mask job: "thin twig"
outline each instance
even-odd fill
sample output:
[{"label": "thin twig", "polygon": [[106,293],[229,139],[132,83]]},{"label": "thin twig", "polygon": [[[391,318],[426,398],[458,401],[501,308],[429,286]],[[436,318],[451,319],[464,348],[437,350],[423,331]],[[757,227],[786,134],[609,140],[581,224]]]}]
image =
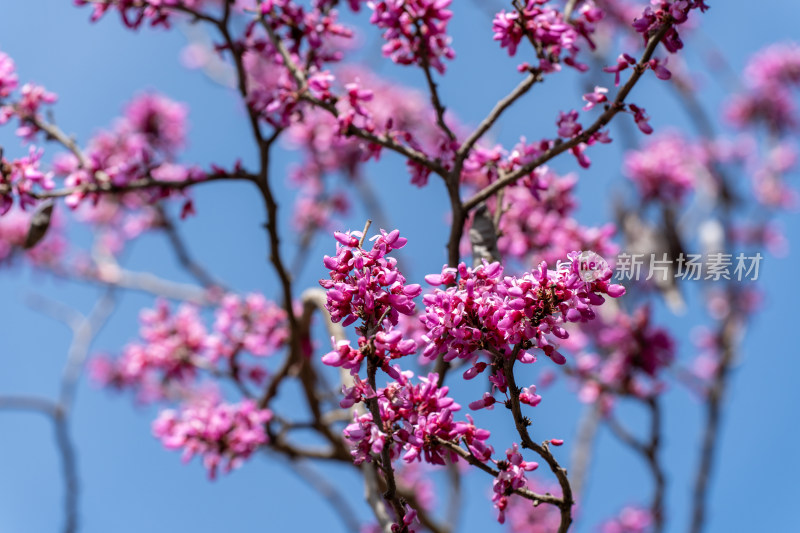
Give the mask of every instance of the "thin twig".
[{"label": "thin twig", "polygon": [[561,518],[558,533],[566,533],[572,522],[572,509],[574,502],[571,485],[567,476],[567,472],[557,461],[550,451],[546,442],[541,445],[533,441],[528,432],[529,420],[522,415],[520,399],[520,390],[516,383],[514,373],[514,366],[519,348],[510,355],[505,356],[504,373],[507,381],[510,400],[510,407],[521,442],[522,447],[533,451],[545,460],[557,479],[562,491],[562,497],[557,504],[560,510]]},{"label": "thin twig", "polygon": [[671,27],[671,23],[665,23],[656,33],[651,36],[643,54],[625,85],[619,90],[615,99],[597,119],[593,124],[576,136],[568,140],[557,143],[537,158],[512,172],[501,176],[494,182],[475,194],[463,204],[464,210],[469,211],[476,207],[481,201],[485,200],[503,188],[512,184],[555,157],[587,141],[609,123],[620,112],[625,108],[625,101],[627,97],[647,69],[647,65],[662,38]]}]

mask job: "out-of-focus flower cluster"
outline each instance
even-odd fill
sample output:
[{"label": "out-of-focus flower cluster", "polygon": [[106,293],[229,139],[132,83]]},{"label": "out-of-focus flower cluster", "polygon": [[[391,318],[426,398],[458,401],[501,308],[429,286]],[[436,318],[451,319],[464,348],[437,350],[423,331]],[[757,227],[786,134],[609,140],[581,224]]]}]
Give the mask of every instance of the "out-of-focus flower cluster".
[{"label": "out-of-focus flower cluster", "polygon": [[652,514],[647,510],[639,507],[629,506],[622,509],[618,516],[603,523],[598,530],[602,533],[645,533],[650,530],[650,527],[653,523],[653,519]]},{"label": "out-of-focus flower cluster", "polygon": [[265,424],[273,417],[269,409],[259,409],[254,401],[246,400],[237,404],[222,403],[210,398],[184,405],[180,410],[165,409],[153,423],[153,434],[169,449],[183,449],[183,459],[186,463],[196,455],[201,456],[203,464],[207,470],[211,479],[215,479],[220,465],[225,473],[238,467],[262,446],[269,442]]},{"label": "out-of-focus flower cluster", "polygon": [[672,363],[675,357],[676,344],[667,330],[652,323],[650,307],[639,307],[631,314],[619,311],[582,327],[582,331],[593,343],[596,352],[586,347],[578,358],[576,368],[577,374],[583,381],[579,396],[582,401],[592,403],[599,401],[603,409],[611,409],[614,395],[629,395],[646,398],[663,391],[664,385],[660,380],[662,371]]},{"label": "out-of-focus flower cluster", "polygon": [[154,309],[142,311],[140,333],[141,341],[129,344],[117,359],[99,355],[91,361],[90,371],[96,382],[119,389],[133,389],[141,401],[153,401],[183,396],[196,385],[199,374],[204,371],[226,374],[238,382],[261,384],[266,377],[266,369],[260,365],[242,361],[240,355],[245,352],[257,357],[271,356],[285,345],[287,338],[287,319],[285,311],[259,294],[253,293],[244,298],[234,295],[225,296],[216,312],[216,319],[210,331],[196,307],[184,303],[173,313],[165,301],[159,301]]},{"label": "out-of-focus flower cluster", "polygon": [[708,157],[703,149],[676,133],[662,134],[649,142],[641,149],[629,152],[625,158],[623,172],[635,185],[643,201],[659,201],[667,203],[678,204],[694,189],[699,177],[707,173]]}]

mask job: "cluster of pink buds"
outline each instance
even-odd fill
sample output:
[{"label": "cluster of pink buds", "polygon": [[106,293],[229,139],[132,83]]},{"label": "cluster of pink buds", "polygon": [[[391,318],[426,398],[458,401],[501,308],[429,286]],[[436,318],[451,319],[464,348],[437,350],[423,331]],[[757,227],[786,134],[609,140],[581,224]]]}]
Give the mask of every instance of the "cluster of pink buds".
[{"label": "cluster of pink buds", "polygon": [[214,332],[207,341],[213,361],[219,358],[232,359],[241,349],[255,356],[268,356],[273,354],[286,344],[288,336],[286,311],[276,303],[268,300],[261,293],[251,293],[243,298],[239,295],[229,294],[223,298],[217,311],[214,326]]},{"label": "cluster of pink buds", "polygon": [[665,24],[669,24],[670,28],[664,35],[661,41],[670,53],[674,53],[683,48],[683,43],[675,27],[684,23],[688,20],[688,14],[693,9],[699,9],[704,13],[708,8],[704,0],[651,0],[651,6],[646,7],[641,16],[636,19],[633,24],[634,29],[643,36],[645,43],[655,33],[659,31]]},{"label": "cluster of pink buds", "polygon": [[525,476],[525,472],[529,472],[538,468],[538,463],[534,462],[526,462],[520,452],[515,442],[506,452],[506,460],[496,462],[497,467],[500,472],[493,482],[493,495],[492,500],[496,509],[499,511],[498,520],[501,524],[505,523],[505,513],[509,503],[509,499],[512,491],[520,489],[527,486],[528,482]]},{"label": "cluster of pink buds", "polygon": [[537,265],[541,260],[554,265],[574,250],[592,250],[604,257],[612,257],[618,250],[612,239],[616,230],[612,222],[600,227],[589,227],[581,225],[575,217],[577,203],[575,197],[576,175],[560,176],[548,168],[539,169],[538,177],[539,183],[534,196],[528,186],[523,183],[506,188],[502,209],[504,213],[499,226],[498,248],[503,257],[523,261],[526,266]]},{"label": "cluster of pink buds", "polygon": [[453,442],[463,441],[473,454],[481,461],[488,461],[494,451],[486,442],[490,435],[488,431],[476,427],[471,417],[466,414],[467,422],[455,420],[453,414],[462,408],[447,395],[449,387],[437,387],[438,375],[434,373],[419,378],[419,383],[415,384],[411,381],[413,374],[409,371],[398,373],[396,380],[376,392],[370,390],[368,385],[358,380],[355,386],[359,392],[348,391],[348,396],[360,401],[377,397],[381,420],[379,424],[374,421],[371,413],[354,413],[354,422],[345,428],[344,435],[352,447],[352,453],[356,464],[371,460],[371,455],[380,453],[385,446],[389,446],[392,459],[402,455],[403,461],[410,462],[424,459],[425,463],[442,465],[459,460],[458,456],[437,443],[438,439]]},{"label": "cluster of pink buds", "polygon": [[604,14],[591,1],[583,3],[575,20],[567,21],[558,9],[547,5],[550,0],[528,0],[524,8],[511,12],[501,11],[495,17],[493,23],[494,39],[500,41],[501,47],[508,48],[509,56],[514,56],[521,41],[525,38],[530,39],[539,57],[538,69],[544,72],[559,71],[563,53],[567,53],[562,62],[581,71],[587,70],[587,66],[576,61],[576,56],[580,49],[579,42],[583,37],[592,49],[594,45],[590,38],[596,24]]},{"label": "cluster of pink buds", "polygon": [[265,426],[272,416],[268,409],[259,409],[253,401],[246,400],[237,404],[229,404],[206,401],[188,405],[178,410],[163,410],[153,424],[153,434],[169,449],[183,449],[183,461],[189,461],[196,455],[200,455],[210,478],[214,479],[220,466],[226,473],[238,467],[255,452],[269,441]]},{"label": "cluster of pink buds", "polygon": [[537,358],[526,350],[538,348],[560,365],[566,360],[557,350],[556,339],[569,337],[564,324],[571,322],[584,322],[595,318],[594,306],[601,305],[605,295],[617,298],[626,292],[622,286],[609,283],[613,272],[607,266],[591,276],[594,281],[583,281],[579,254],[573,251],[568,257],[572,262],[568,269],[548,270],[546,263],[541,263],[538,270],[518,277],[504,276],[500,263],[484,264],[473,269],[462,263],[456,268],[444,267],[441,274],[425,276],[426,281],[432,285],[447,285],[446,290],[438,289],[424,296],[425,313],[420,317],[428,332],[423,338],[426,345],[423,354],[429,358],[443,357],[446,362],[455,359],[472,359],[477,351],[487,351],[495,356],[510,357],[514,354],[522,362],[533,362]]},{"label": "cluster of pink buds", "polygon": [[[126,107],[123,117],[116,122],[112,130],[99,133],[89,142],[86,152],[89,168],[84,168],[73,154],[68,154],[60,159],[56,168],[57,173],[65,177],[65,185],[76,190],[65,199],[68,206],[76,207],[89,195],[80,187],[106,180],[112,185],[123,186],[141,180],[150,179],[177,184],[187,181],[202,181],[206,175],[197,168],[187,168],[174,162],[177,151],[185,145],[186,118],[187,112],[186,107],[160,95],[148,93],[138,96]],[[171,195],[168,187],[125,194],[125,204],[131,207],[146,205],[157,199]]]},{"label": "cluster of pink buds", "polygon": [[585,402],[593,402],[602,396],[604,401],[611,399],[603,396],[603,391],[612,390],[620,394],[630,394],[642,398],[650,396],[662,390],[663,386],[658,380],[662,370],[670,365],[674,359],[675,351],[675,342],[665,329],[652,324],[650,307],[640,307],[631,314],[617,313],[611,320],[592,323],[584,329],[594,340],[596,346],[603,355],[588,353],[579,357],[577,366],[578,374],[585,379],[579,397]]},{"label": "cluster of pink buds", "polygon": [[421,293],[421,286],[414,284],[406,285],[406,279],[397,269],[397,260],[386,255],[405,246],[407,239],[400,237],[398,229],[388,233],[381,229],[381,234],[372,238],[372,249],[368,251],[361,247],[361,236],[360,232],[335,233],[337,243],[337,254],[333,257],[325,256],[324,261],[326,268],[330,269],[330,280],[320,280],[320,285],[327,290],[327,308],[334,322],[343,321],[343,326],[347,326],[359,319],[374,326],[386,319],[393,325],[397,325],[399,314],[408,315],[413,314],[415,305],[413,299]]},{"label": "cluster of pink buds", "polygon": [[18,86],[18,78],[13,60],[6,54],[0,51],[0,99],[8,97]]},{"label": "cluster of pink buds", "polygon": [[727,117],[736,127],[743,128],[764,124],[771,132],[784,132],[796,127],[798,123],[798,113],[791,90],[800,87],[800,44],[783,44],[768,47],[753,56],[745,69],[746,90],[732,99],[726,111]]},{"label": "cluster of pink buds", "polygon": [[447,25],[453,13],[447,8],[453,0],[380,0],[367,4],[374,10],[369,22],[384,30],[383,37],[387,42],[383,47],[384,56],[391,58],[394,62],[405,65],[415,64],[424,66],[429,65],[442,74],[446,69],[443,59],[451,59],[456,55],[450,45],[451,39],[447,32]]}]

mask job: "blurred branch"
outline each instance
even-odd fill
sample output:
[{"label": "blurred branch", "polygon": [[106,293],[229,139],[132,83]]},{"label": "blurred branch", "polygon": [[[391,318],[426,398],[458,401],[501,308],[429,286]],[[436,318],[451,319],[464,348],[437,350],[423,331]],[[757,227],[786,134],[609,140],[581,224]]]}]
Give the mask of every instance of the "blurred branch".
[{"label": "blurred branch", "polygon": [[[598,427],[601,415],[600,406],[598,402],[595,403],[585,408],[584,413],[579,423],[576,437],[576,441],[571,458],[571,481],[575,494],[580,496],[584,494],[584,489],[588,475]],[[585,499],[581,499],[582,505],[585,505]]]},{"label": "blurred branch", "polygon": [[48,300],[40,296],[35,296],[30,299],[31,305],[46,314],[64,323],[73,330],[73,337],[62,373],[57,402],[42,397],[28,396],[0,396],[0,410],[9,410],[38,411],[48,416],[53,423],[55,434],[55,444],[60,458],[64,488],[64,533],[75,533],[78,528],[78,508],[79,488],[78,471],[74,449],[69,430],[69,416],[73,406],[76,388],[92,341],[105,323],[113,309],[113,291],[108,289],[97,302],[89,314],[85,316],[61,303]]},{"label": "blurred branch", "polygon": [[661,440],[661,411],[659,403],[655,397],[651,397],[642,400],[648,409],[650,420],[649,438],[645,443],[634,436],[611,415],[605,418],[606,424],[615,436],[641,456],[647,464],[653,479],[654,486],[653,495],[651,501],[650,512],[653,518],[653,532],[660,533],[664,528],[665,515],[664,511],[666,486],[666,478],[658,457]]},{"label": "blurred branch", "polygon": [[222,284],[206,271],[204,267],[193,259],[185,243],[172,220],[164,207],[161,203],[156,203],[155,208],[158,212],[161,223],[161,227],[164,231],[181,266],[195,278],[204,288],[209,289],[214,287],[225,288]]},{"label": "blurred branch", "polygon": [[731,367],[734,361],[739,338],[741,334],[742,326],[736,314],[730,311],[721,324],[718,335],[720,340],[721,354],[720,360],[707,394],[706,410],[705,415],[706,419],[699,464],[695,477],[692,501],[692,514],[689,533],[700,533],[703,529],[705,524],[708,487],[717,446],[721,422],[722,408],[725,399]]}]

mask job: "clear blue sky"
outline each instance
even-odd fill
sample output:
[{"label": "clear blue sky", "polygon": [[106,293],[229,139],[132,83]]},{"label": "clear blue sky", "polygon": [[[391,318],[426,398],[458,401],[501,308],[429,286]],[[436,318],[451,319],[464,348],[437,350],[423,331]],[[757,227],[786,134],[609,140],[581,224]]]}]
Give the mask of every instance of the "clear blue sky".
[{"label": "clear blue sky", "polygon": [[[210,484],[197,461],[187,466],[150,436],[151,408],[133,408],[130,398],[96,390],[84,381],[80,386],[73,427],[81,477],[81,520],[84,533],[344,531],[331,510],[280,464],[258,456],[240,470]],[[179,66],[178,53],[186,41],[180,32],[126,32],[113,15],[96,26],[88,23],[89,10],[72,8],[71,2],[5,2],[0,4],[0,48],[16,60],[21,79],[39,82],[60,95],[55,114],[60,125],[83,141],[119,114],[122,104],[139,91],[154,88],[190,105],[190,145],[184,161],[227,164],[239,157],[252,162],[253,154],[241,108],[234,94]],[[794,332],[800,235],[796,212],[780,217],[793,248],[786,259],[767,258],[762,269],[767,306],[748,333],[741,364],[735,369],[710,499],[709,532],[795,531],[798,463],[794,443],[798,437],[796,406],[800,398],[795,382],[800,366]],[[88,311],[98,291],[74,286],[20,270],[0,272],[0,393],[55,394],[70,332],[24,306],[26,294],[44,293]],[[62,522],[62,485],[50,422],[36,415],[2,412],[0,420],[0,533],[41,533],[58,531]],[[266,256],[261,200],[248,185],[208,186],[196,190],[197,216],[181,226],[197,257],[238,290],[278,293]],[[458,55],[441,87],[443,98],[465,123],[476,123],[519,77],[491,38],[491,19],[467,0],[459,0],[451,29]],[[446,200],[441,186],[434,182],[423,191],[409,186],[404,167],[388,156],[383,163],[370,167],[370,176],[386,202],[389,217],[410,240],[407,256],[415,258],[412,276],[418,279],[444,264]],[[750,53],[773,41],[799,39],[800,4],[789,0],[766,0],[758,4],[742,0],[710,1],[712,8],[703,18],[702,39],[688,42],[687,56],[694,65],[705,42],[713,42],[739,70]],[[698,404],[681,389],[669,393],[664,458],[670,485],[668,504],[669,532],[685,531],[688,518],[690,477],[695,467],[702,421]],[[602,433],[579,531],[592,531],[592,524],[614,515],[622,505],[647,502],[651,484],[641,463]],[[556,111],[573,105],[581,93],[575,84],[556,78],[539,88],[496,131],[498,138],[509,147],[521,134],[535,139],[551,131]],[[581,222],[594,225],[609,218],[608,192],[619,179],[619,144],[593,153],[594,169],[580,174]],[[534,419],[536,438],[572,438],[572,425],[582,410],[572,395],[559,386],[547,394]],[[136,335],[136,310],[153,302],[151,296],[128,294],[94,347],[114,351]],[[464,531],[498,531],[489,497],[490,479],[476,472],[467,485]],[[688,124],[668,91],[651,80],[636,89],[633,99],[647,108],[655,129]],[[159,275],[180,281],[184,276],[171,259],[163,237],[153,236],[136,243],[127,264],[134,269],[156,268]],[[362,499],[361,485],[347,468],[327,470],[356,502]],[[680,342],[684,362],[692,357],[688,333],[697,315],[670,322]],[[424,82],[418,71],[382,64],[381,74],[421,88]],[[722,98],[721,86],[707,76],[698,95],[712,106]],[[280,155],[274,166],[283,206],[290,204],[282,173],[292,156]],[[313,286],[324,270],[315,262],[307,267],[297,287]],[[0,144],[12,149],[18,145],[8,128],[0,131]],[[316,258],[333,248],[332,241],[318,244]],[[574,170],[572,160],[556,163],[558,170]],[[638,419],[636,412],[624,412],[633,426]],[[363,216],[358,212],[351,226],[359,229]],[[567,445],[559,454],[566,462],[570,453]],[[374,31],[363,42],[374,46]]]}]

